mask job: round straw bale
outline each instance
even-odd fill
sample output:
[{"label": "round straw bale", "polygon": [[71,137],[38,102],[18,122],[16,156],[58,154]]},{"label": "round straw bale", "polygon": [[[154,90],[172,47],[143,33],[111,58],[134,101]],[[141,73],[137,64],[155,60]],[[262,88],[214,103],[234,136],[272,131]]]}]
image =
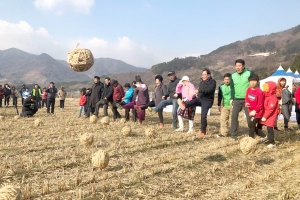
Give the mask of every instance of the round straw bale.
[{"label": "round straw bale", "polygon": [[4,121],[5,119],[5,117],[4,116],[0,116],[0,121]]},{"label": "round straw bale", "polygon": [[86,49],[77,48],[72,51],[68,53],[68,56],[67,61],[71,69],[77,72],[83,72],[88,70],[92,67],[94,63],[94,59],[93,55],[90,50]]},{"label": "round straw bale", "polygon": [[21,188],[16,187],[12,185],[7,185],[3,187],[0,190],[0,200],[21,200],[22,198],[22,193],[20,189]]},{"label": "round straw bale", "polygon": [[97,168],[100,168],[101,170],[106,168],[109,162],[109,156],[107,152],[103,150],[98,150],[100,151],[95,152],[92,157],[92,165]]},{"label": "round straw bale", "polygon": [[110,118],[107,116],[106,116],[101,119],[101,123],[104,125],[109,125],[110,121]]},{"label": "round straw bale", "polygon": [[41,126],[43,125],[43,121],[41,119],[37,118],[34,122],[34,126],[36,127]]},{"label": "round straw bale", "polygon": [[150,128],[145,129],[145,135],[150,138],[154,138],[156,134],[155,129],[152,127]]},{"label": "round straw bale", "polygon": [[240,149],[242,152],[243,153],[247,155],[247,154],[251,154],[255,152],[257,144],[257,141],[251,137],[245,137],[242,139],[241,140],[239,144]]},{"label": "round straw bale", "polygon": [[95,124],[96,123],[98,119],[96,115],[91,115],[90,118],[90,123]]},{"label": "round straw bale", "polygon": [[131,134],[131,127],[129,126],[124,126],[121,131],[122,135],[127,137],[128,136]]},{"label": "round straw bale", "polygon": [[87,146],[91,146],[93,144],[94,140],[94,135],[92,134],[86,133],[80,136],[80,141],[82,145]]}]

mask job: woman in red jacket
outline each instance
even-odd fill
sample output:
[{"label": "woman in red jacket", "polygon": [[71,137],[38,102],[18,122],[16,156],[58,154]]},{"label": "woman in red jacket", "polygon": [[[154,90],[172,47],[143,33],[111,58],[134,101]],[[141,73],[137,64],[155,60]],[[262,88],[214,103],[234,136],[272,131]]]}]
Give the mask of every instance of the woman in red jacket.
[{"label": "woman in red jacket", "polygon": [[262,131],[262,127],[265,126],[267,127],[267,136],[262,138],[261,139],[261,143],[263,143],[268,144],[266,148],[271,148],[275,147],[274,132],[274,125],[277,117],[278,111],[278,100],[275,94],[276,87],[276,83],[272,81],[268,81],[270,82],[266,82],[263,86],[263,91],[265,96],[264,105],[264,112],[260,122],[258,125],[258,135],[263,136],[265,135]]}]

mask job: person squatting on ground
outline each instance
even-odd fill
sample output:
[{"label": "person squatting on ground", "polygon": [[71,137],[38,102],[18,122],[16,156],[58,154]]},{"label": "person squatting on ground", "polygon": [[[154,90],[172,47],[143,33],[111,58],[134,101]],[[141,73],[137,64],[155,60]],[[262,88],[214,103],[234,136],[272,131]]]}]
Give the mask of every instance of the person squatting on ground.
[{"label": "person squatting on ground", "polygon": [[82,111],[84,111],[84,115],[86,118],[86,113],[84,107],[86,105],[87,99],[85,95],[86,91],[87,90],[81,90],[80,94],[79,105],[79,109],[78,116],[80,119]]},{"label": "person squatting on ground", "polygon": [[212,106],[213,105],[214,97],[216,86],[216,81],[211,77],[211,73],[209,69],[204,69],[202,72],[202,78],[201,78],[198,91],[197,98],[195,98],[190,101],[186,102],[182,102],[181,98],[178,101],[179,107],[180,105],[181,110],[185,110],[187,108],[195,106],[201,106],[201,126],[200,137],[204,137],[206,135],[207,121],[207,114],[209,110]]},{"label": "person squatting on ground", "polygon": [[259,79],[258,75],[254,74],[252,74],[249,78],[249,85],[250,85],[246,92],[245,101],[245,105],[248,109],[248,111],[250,119],[248,123],[249,131],[249,137],[255,138],[254,137],[257,132],[256,128],[258,123],[261,119],[264,112],[264,94],[258,85],[259,83]]},{"label": "person squatting on ground", "polygon": [[[196,98],[196,90],[194,86],[190,81],[189,77],[184,75],[177,85],[176,90],[176,95],[178,98],[182,97],[182,102],[188,102],[195,98]],[[183,131],[184,129],[184,125],[183,118],[188,119],[189,121],[189,128],[187,134],[192,133],[194,129],[193,130],[194,118],[195,114],[196,106],[192,106],[187,108],[187,106],[183,111],[180,107],[178,110],[178,118],[179,128],[174,131]]]},{"label": "person squatting on ground", "polygon": [[54,82],[50,82],[48,89],[46,89],[47,95],[47,113],[50,113],[50,106],[51,108],[51,113],[54,114],[55,103],[55,99],[57,91],[57,89],[54,85]]},{"label": "person squatting on ground", "polygon": [[58,97],[60,101],[60,109],[64,109],[65,102],[66,96],[67,98],[67,93],[64,86],[61,86],[61,88],[58,92]]},{"label": "person squatting on ground", "polygon": [[42,93],[42,103],[41,107],[43,108],[44,106],[47,107],[47,95],[46,88],[43,88]]},{"label": "person squatting on ground", "polygon": [[105,80],[104,88],[103,92],[102,99],[96,103],[95,112],[94,114],[98,117],[99,113],[99,108],[102,107],[103,107],[103,116],[108,116],[108,105],[113,103],[113,87],[111,83],[111,79],[108,77],[106,77]]},{"label": "person squatting on ground", "polygon": [[220,113],[221,111],[220,120],[220,134],[217,134],[217,137],[224,137],[228,136],[229,132],[229,119],[232,107],[230,103],[231,95],[230,78],[231,74],[229,73],[227,73],[224,75],[223,84],[219,86],[218,93],[218,109]]},{"label": "person squatting on ground", "polygon": [[[22,96],[23,93],[26,89],[25,84],[22,84],[22,85],[19,91],[20,95]],[[24,102],[24,101],[23,97],[22,100],[22,106]]]},{"label": "person squatting on ground", "polygon": [[293,95],[295,99],[295,110],[298,129],[299,131],[300,127],[300,82],[296,81],[298,82],[294,82],[295,90],[293,91]]},{"label": "person squatting on ground", "polygon": [[125,95],[124,90],[121,84],[119,84],[117,80],[112,80],[111,82],[113,89],[113,99],[112,108],[113,116],[113,120],[116,120],[117,118],[121,118],[121,116],[117,109],[118,109],[117,104],[119,104],[122,100],[122,99],[124,96]]},{"label": "person squatting on ground", "polygon": [[[288,124],[289,120],[291,116],[292,107],[294,103],[293,101],[292,94],[288,89],[288,87],[286,84],[286,80],[285,78],[281,78],[277,80],[279,81],[278,82],[276,90],[276,97],[278,98],[279,104],[279,113],[281,113],[283,115],[284,119],[284,131],[289,131]],[[278,130],[277,125],[277,119],[275,123],[276,130]]]},{"label": "person squatting on ground", "polygon": [[9,106],[9,102],[12,92],[11,94],[11,89],[9,85],[7,84],[5,84],[4,87],[3,91],[4,89],[4,104],[7,108]]},{"label": "person squatting on ground", "polygon": [[[264,103],[264,112],[262,117],[260,121],[257,126],[257,135],[261,136],[261,143],[267,144],[267,148],[271,148],[275,147],[274,130],[273,130],[275,122],[277,117],[279,103],[278,105],[278,100],[275,94],[276,87],[276,83],[272,81],[268,81],[270,82],[266,82],[263,86],[264,98],[265,96]],[[265,134],[261,131],[263,126],[267,126],[267,136],[265,137],[264,138]]]},{"label": "person squatting on ground", "polygon": [[22,113],[20,113],[20,116],[23,117],[31,117],[38,111],[38,107],[36,103],[35,98],[34,96],[31,96],[25,99],[24,100],[22,108]]},{"label": "person squatting on ground", "polygon": [[[100,100],[102,98],[102,94],[104,89],[104,85],[101,81],[100,83],[100,78],[99,76],[95,76],[94,79],[94,83],[92,87],[89,92],[85,93],[90,96],[90,98],[88,102],[89,103],[88,105],[90,109],[90,112],[95,115],[96,113],[96,105]],[[88,111],[88,117],[90,113]]]},{"label": "person squatting on ground", "polygon": [[170,71],[168,74],[168,76],[170,80],[170,82],[167,89],[167,93],[162,97],[163,101],[160,102],[153,110],[156,112],[158,112],[158,110],[163,110],[166,106],[171,105],[172,105],[173,126],[173,130],[177,129],[177,121],[178,123],[177,114],[178,106],[177,99],[178,98],[173,95],[176,93],[176,87],[180,79],[177,78],[175,73],[174,71]]},{"label": "person squatting on ground", "polygon": [[4,91],[2,87],[2,85],[0,85],[0,107],[2,107],[2,100],[4,97]]},{"label": "person squatting on ground", "polygon": [[145,119],[145,110],[142,110],[138,108],[141,107],[149,103],[149,96],[148,89],[147,85],[144,84],[141,79],[140,76],[136,76],[136,83],[133,87],[137,89],[138,91],[137,95],[135,99],[129,103],[123,106],[123,108],[128,109],[133,109],[133,108],[137,110],[137,118],[138,118],[140,123],[142,123]]},{"label": "person squatting on ground", "polygon": [[42,92],[38,84],[35,84],[34,88],[31,93],[33,97],[34,95],[37,106],[38,104],[38,108],[41,108],[41,104],[40,102],[42,94]]},{"label": "person squatting on ground", "polygon": [[[148,108],[149,111],[151,111],[151,108],[159,105],[163,98],[161,98],[167,94],[167,86],[161,81],[163,81],[163,77],[161,75],[157,75],[156,77],[155,75],[155,85],[156,83],[155,89],[153,95],[153,100],[151,101],[147,104],[139,108],[142,110],[144,110]],[[158,110],[157,110],[159,121],[159,127],[163,127],[164,126],[163,115],[163,111],[164,110],[160,109]]]},{"label": "person squatting on ground", "polygon": [[231,100],[230,102],[233,107],[232,109],[231,120],[231,135],[234,141],[237,137],[237,132],[239,124],[238,117],[240,112],[244,107],[245,116],[246,114],[247,123],[249,124],[250,119],[247,107],[245,107],[245,99],[246,91],[249,87],[249,83],[248,79],[253,73],[252,71],[245,69],[245,61],[241,59],[237,59],[235,62],[235,66],[236,72],[231,75],[230,86],[231,84]]}]

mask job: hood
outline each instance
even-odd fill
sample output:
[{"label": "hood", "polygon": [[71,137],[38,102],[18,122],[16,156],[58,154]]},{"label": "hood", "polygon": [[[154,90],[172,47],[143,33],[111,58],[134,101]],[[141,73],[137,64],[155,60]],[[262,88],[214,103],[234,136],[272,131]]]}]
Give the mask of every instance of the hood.
[{"label": "hood", "polygon": [[275,94],[276,88],[276,83],[272,81],[269,81],[263,84],[263,91],[265,95],[266,96],[270,96]]},{"label": "hood", "polygon": [[281,80],[285,80],[286,81],[286,78],[282,77],[278,79],[277,84],[277,88],[279,89],[283,89],[286,85],[286,84],[285,82],[285,86],[282,87],[280,83]]}]

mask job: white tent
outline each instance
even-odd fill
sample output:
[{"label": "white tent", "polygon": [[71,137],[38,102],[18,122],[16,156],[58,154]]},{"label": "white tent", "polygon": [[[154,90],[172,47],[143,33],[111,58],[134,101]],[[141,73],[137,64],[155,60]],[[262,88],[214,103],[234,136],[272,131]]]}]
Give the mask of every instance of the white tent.
[{"label": "white tent", "polygon": [[286,80],[286,85],[290,87],[288,88],[292,93],[292,87],[293,83],[294,75],[292,71],[288,73],[283,69],[281,65],[280,65],[278,69],[270,76],[262,80],[260,80],[260,85],[262,89],[263,84],[268,81],[272,81],[276,83],[277,84],[279,78],[285,78]]}]

